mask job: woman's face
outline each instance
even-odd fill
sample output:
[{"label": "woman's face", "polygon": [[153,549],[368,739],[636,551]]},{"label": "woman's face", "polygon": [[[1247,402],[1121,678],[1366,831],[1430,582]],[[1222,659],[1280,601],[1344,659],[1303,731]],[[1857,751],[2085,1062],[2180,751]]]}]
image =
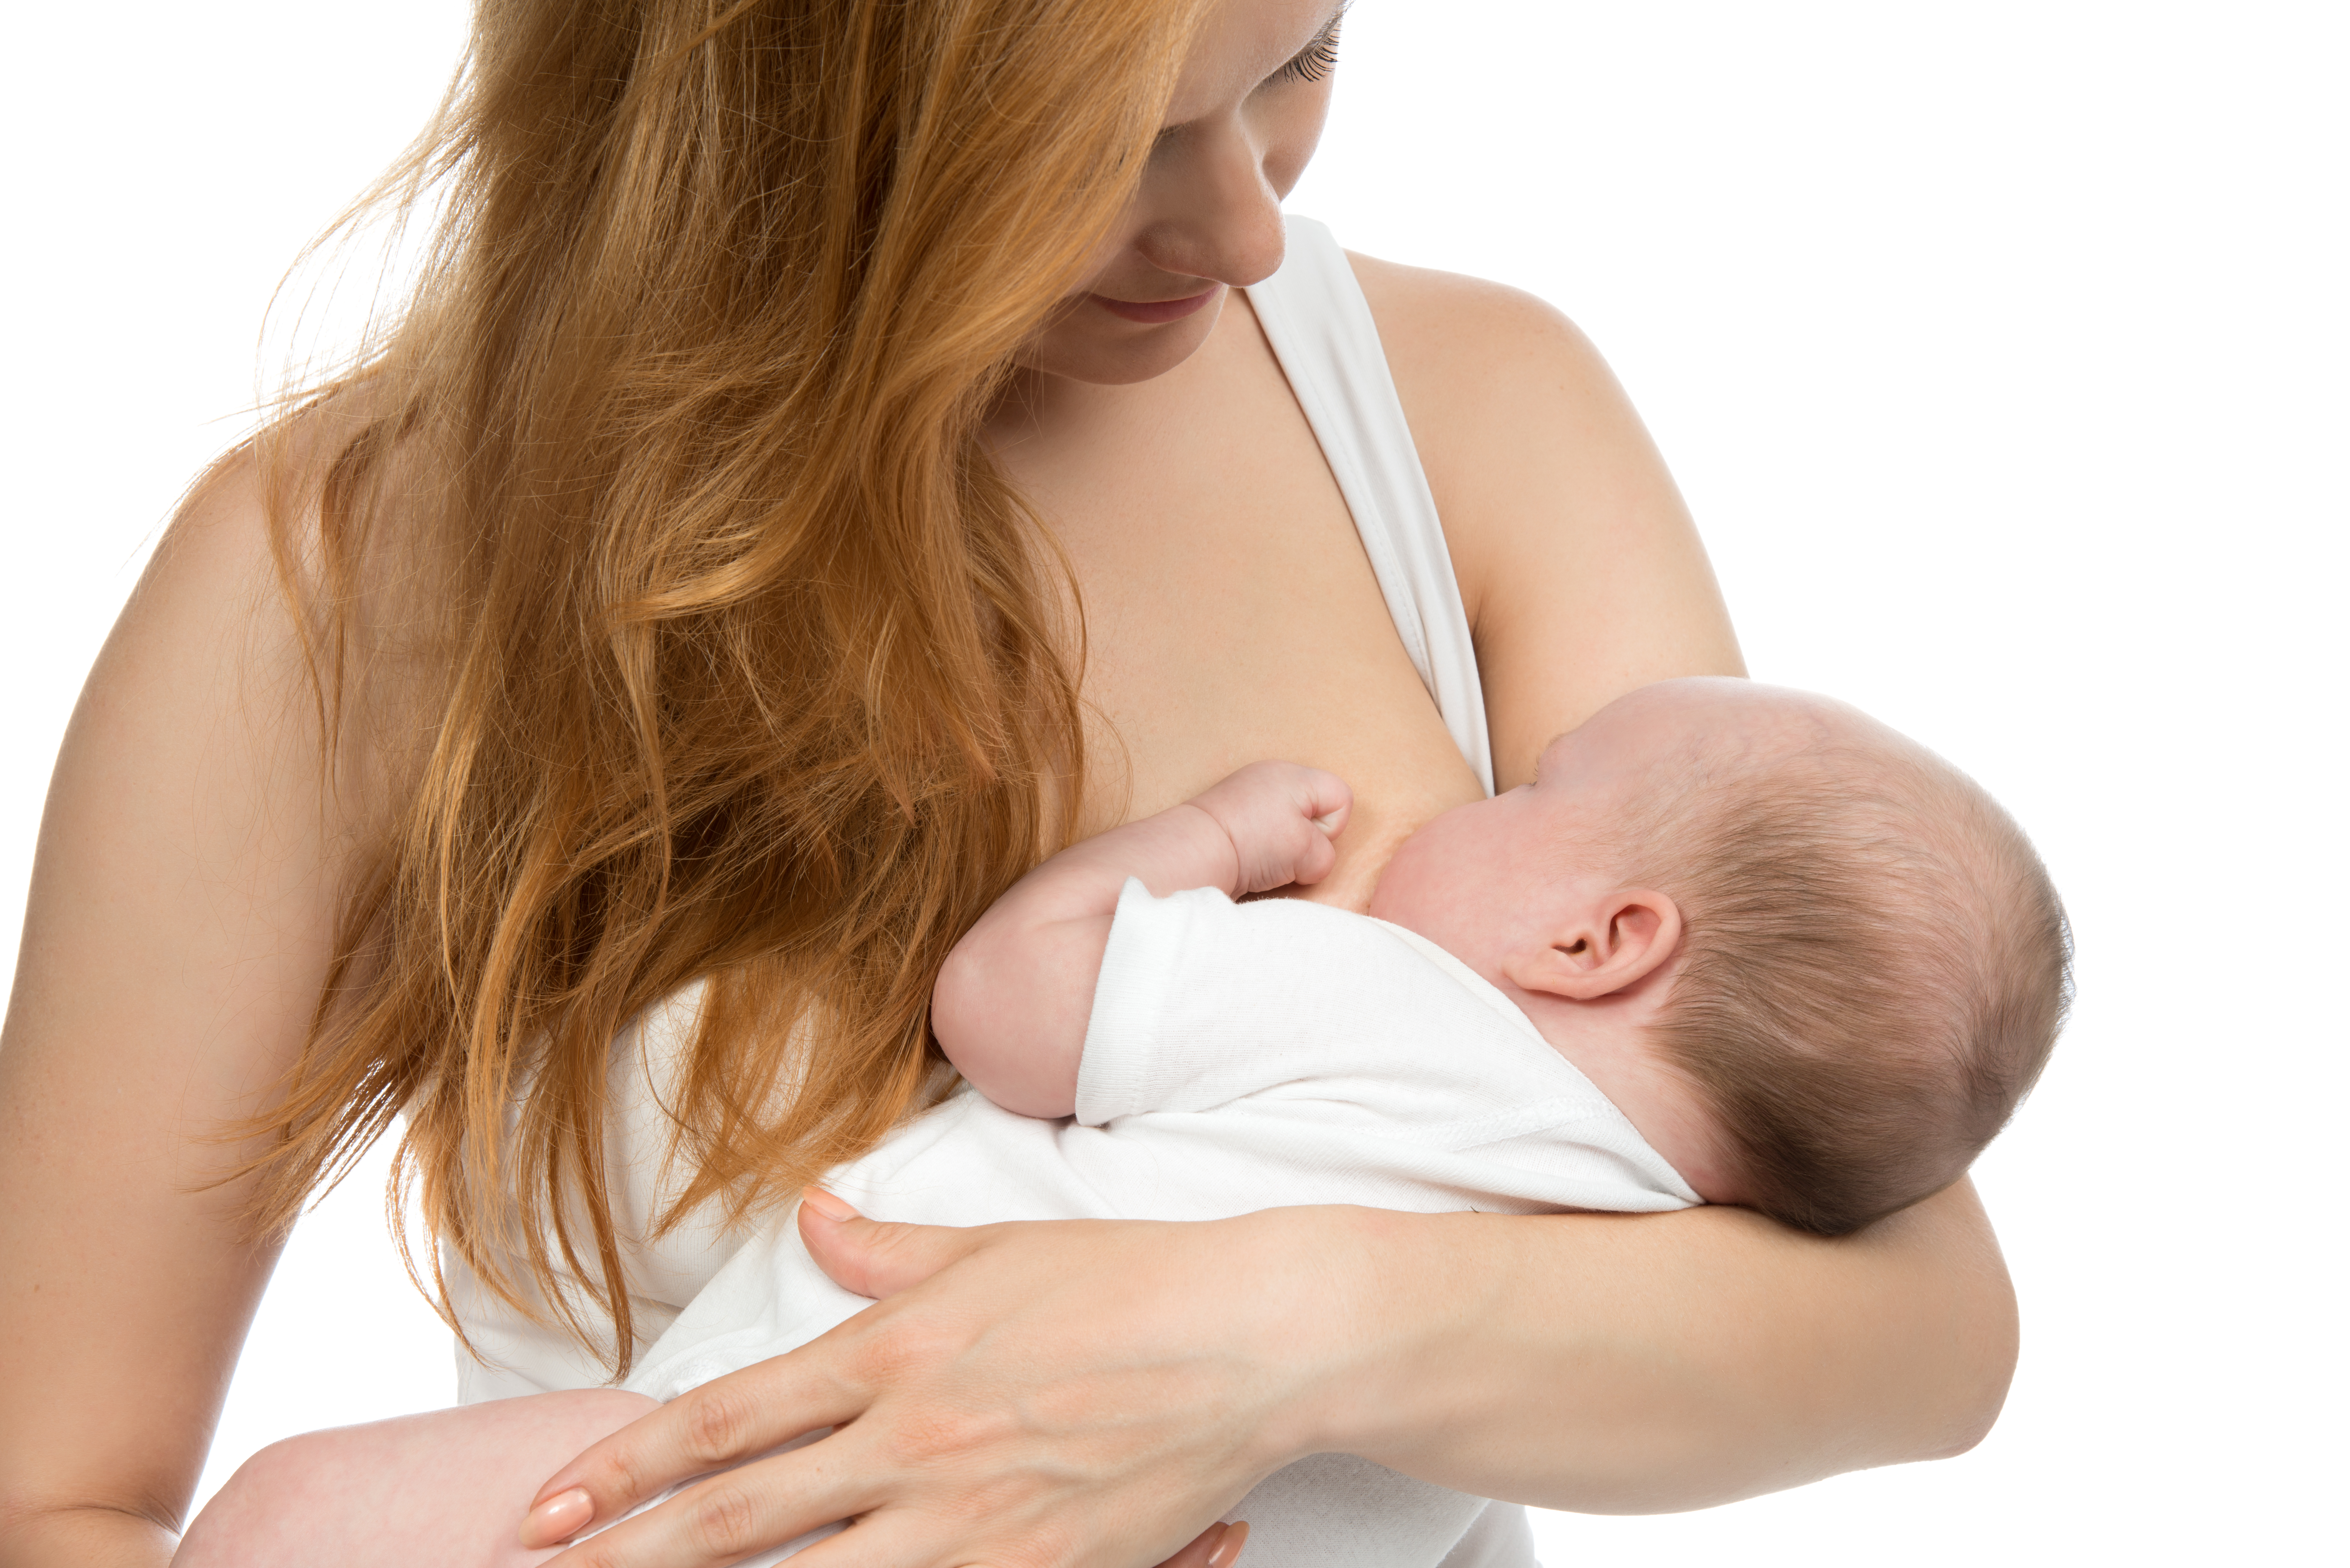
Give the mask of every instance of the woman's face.
[{"label": "woman's face", "polygon": [[1329,100],[1341,0],[1222,0],[1183,68],[1166,125],[1154,146],[1139,192],[1098,256],[1094,274],[1021,357],[1028,369],[1097,384],[1125,384],[1156,377],[1189,358],[1213,330],[1229,288],[1260,281],[1276,270],[1284,252],[1280,202],[1295,182],[1316,145]]}]

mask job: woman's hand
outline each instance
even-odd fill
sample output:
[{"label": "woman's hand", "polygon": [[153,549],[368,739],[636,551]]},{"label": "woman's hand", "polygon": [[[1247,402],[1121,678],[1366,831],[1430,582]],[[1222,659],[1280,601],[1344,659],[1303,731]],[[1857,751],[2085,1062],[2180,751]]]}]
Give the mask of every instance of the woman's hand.
[{"label": "woman's hand", "polygon": [[1215,1222],[1030,1221],[962,1231],[830,1220],[803,1204],[801,1230],[817,1261],[846,1288],[889,1298],[804,1348],[705,1386],[596,1446],[553,1477],[536,1498],[536,1542],[562,1539],[691,1478],[829,1425],[832,1436],[727,1472],[549,1561],[567,1568],[696,1568],[725,1563],[837,1519],[858,1522],[804,1554],[808,1568],[986,1563],[1139,1568],[1174,1551],[1274,1468],[1310,1452],[1350,1452],[1440,1486],[1553,1508],[1633,1513],[1711,1506],[1851,1469],[1959,1453],[1995,1417],[2015,1355],[2013,1302],[1988,1224],[1966,1182],[1848,1238],[1807,1237],[1732,1207],[1658,1215],[1412,1215],[1341,1206],[1277,1210]]},{"label": "woman's hand", "polygon": [[884,1300],[807,1346],[711,1382],[595,1445],[542,1487],[523,1532],[525,1544],[546,1545],[620,1513],[667,1487],[829,1426],[831,1436],[726,1472],[552,1559],[550,1568],[684,1568],[730,1563],[838,1519],[856,1524],[801,1554],[809,1568],[938,1563],[1140,1568],[1167,1557],[1182,1568],[1225,1568],[1243,1538],[1211,1523],[1265,1474],[1310,1449],[1298,1413],[1313,1408],[1325,1364],[1314,1347],[1342,1342],[1329,1294],[1304,1266],[1303,1231],[1322,1210],[1294,1210],[1209,1223],[1037,1222],[952,1230],[827,1218],[812,1194],[799,1222],[814,1257],[847,1288]]}]

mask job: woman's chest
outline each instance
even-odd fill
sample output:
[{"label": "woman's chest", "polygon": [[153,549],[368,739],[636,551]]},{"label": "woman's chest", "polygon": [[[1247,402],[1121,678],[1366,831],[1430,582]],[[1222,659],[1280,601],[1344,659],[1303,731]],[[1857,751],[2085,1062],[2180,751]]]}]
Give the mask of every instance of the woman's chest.
[{"label": "woman's chest", "polygon": [[1429,816],[1481,793],[1402,646],[1347,510],[1313,435],[1245,307],[1236,301],[1206,348],[1179,369],[1139,387],[1076,389],[1027,436],[997,448],[1008,470],[1066,554],[1083,610],[1083,686],[1089,708],[1087,830],[1167,808],[1251,761],[1274,757],[1325,767],[1347,780],[1357,798],[1338,869],[1318,895],[1359,906],[1394,844]]}]

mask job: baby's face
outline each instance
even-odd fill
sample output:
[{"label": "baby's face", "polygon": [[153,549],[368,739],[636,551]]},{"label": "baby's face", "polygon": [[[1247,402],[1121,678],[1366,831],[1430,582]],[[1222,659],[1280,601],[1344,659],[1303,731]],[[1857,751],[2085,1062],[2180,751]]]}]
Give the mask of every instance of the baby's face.
[{"label": "baby's face", "polygon": [[[1648,1140],[1709,1200],[1739,1200],[1718,1128],[1686,1077],[1658,1061],[1644,1027],[1671,985],[1671,953],[1624,983],[1587,993],[1554,985],[1558,956],[1596,950],[1586,936],[1616,909],[1673,907],[1653,889],[1627,889],[1623,881],[1644,860],[1640,805],[1665,785],[1731,784],[1737,769],[1716,764],[1851,727],[1859,716],[1821,699],[1726,678],[1663,681],[1628,693],[1544,749],[1534,783],[1435,817],[1399,846],[1376,888],[1367,911],[1434,940],[1517,1002],[1545,1038],[1618,1106]],[[1669,940],[1677,944],[1679,914],[1673,909]]]},{"label": "baby's face", "polygon": [[1427,935],[1472,964],[1500,939],[1543,917],[1537,888],[1582,873],[1599,874],[1626,849],[1632,812],[1659,764],[1720,736],[1726,741],[1761,717],[1755,686],[1730,679],[1693,679],[1658,683],[1632,691],[1549,743],[1539,757],[1534,782],[1440,815],[1423,826],[1399,847],[1376,888],[1367,912]]}]

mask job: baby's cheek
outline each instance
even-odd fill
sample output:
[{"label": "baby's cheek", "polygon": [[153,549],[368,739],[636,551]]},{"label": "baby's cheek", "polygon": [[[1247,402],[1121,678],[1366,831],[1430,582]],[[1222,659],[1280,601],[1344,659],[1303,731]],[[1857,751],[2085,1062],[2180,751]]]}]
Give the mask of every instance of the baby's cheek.
[{"label": "baby's cheek", "polygon": [[1448,889],[1451,879],[1445,876],[1442,835],[1425,826],[1398,845],[1378,874],[1365,911],[1377,918],[1414,929],[1433,911],[1432,903]]}]

